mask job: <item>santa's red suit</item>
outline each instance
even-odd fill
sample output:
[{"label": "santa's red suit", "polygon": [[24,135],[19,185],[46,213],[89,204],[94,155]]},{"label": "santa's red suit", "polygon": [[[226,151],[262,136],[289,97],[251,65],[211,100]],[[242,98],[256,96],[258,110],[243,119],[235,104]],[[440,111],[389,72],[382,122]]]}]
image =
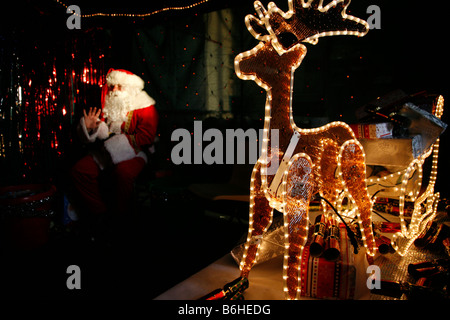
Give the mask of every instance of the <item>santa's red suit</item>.
[{"label": "santa's red suit", "polygon": [[[80,195],[87,209],[92,213],[104,214],[109,208],[113,208],[118,213],[127,212],[132,194],[135,180],[144,167],[148,160],[147,151],[153,146],[158,122],[158,116],[155,106],[155,102],[144,90],[144,81],[139,77],[125,70],[109,70],[105,81],[108,87],[119,85],[134,90],[127,109],[118,120],[111,121],[107,118],[99,123],[97,128],[91,132],[87,130],[84,117],[81,118],[78,130],[81,140],[87,143],[102,142],[100,148],[78,161],[71,171],[74,184]],[[99,176],[102,171],[110,172],[115,192],[109,198],[115,201],[108,206],[105,201],[99,182]],[[104,106],[103,111],[107,110]]]}]

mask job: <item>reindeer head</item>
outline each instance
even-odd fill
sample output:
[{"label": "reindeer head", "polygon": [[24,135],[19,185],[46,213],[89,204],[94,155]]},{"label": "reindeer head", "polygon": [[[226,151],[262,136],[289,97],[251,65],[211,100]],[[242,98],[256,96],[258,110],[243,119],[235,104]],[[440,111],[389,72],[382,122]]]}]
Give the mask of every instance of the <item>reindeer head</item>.
[{"label": "reindeer head", "polygon": [[346,10],[351,0],[333,0],[324,7],[323,0],[288,0],[289,9],[286,13],[281,10],[272,2],[269,2],[267,11],[259,1],[255,1],[254,6],[259,18],[252,15],[246,15],[245,22],[247,27],[252,35],[257,39],[263,41],[270,41],[279,54],[281,54],[291,49],[295,45],[302,42],[308,42],[314,44],[318,43],[318,38],[327,36],[338,35],[350,35],[363,36],[369,31],[369,26],[367,22],[356,17],[347,14]]}]

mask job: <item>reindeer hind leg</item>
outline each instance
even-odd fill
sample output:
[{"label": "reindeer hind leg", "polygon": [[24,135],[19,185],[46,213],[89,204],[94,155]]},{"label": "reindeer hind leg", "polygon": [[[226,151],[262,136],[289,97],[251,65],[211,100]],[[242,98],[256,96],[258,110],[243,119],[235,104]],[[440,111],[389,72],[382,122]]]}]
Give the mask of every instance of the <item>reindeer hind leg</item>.
[{"label": "reindeer hind leg", "polygon": [[366,181],[365,160],[365,156],[362,145],[356,140],[347,140],[341,147],[338,164],[342,180],[346,189],[358,208],[357,213],[364,244],[367,256],[369,262],[372,262],[372,257],[374,256],[376,248],[373,232],[372,223],[372,203],[367,190]]}]

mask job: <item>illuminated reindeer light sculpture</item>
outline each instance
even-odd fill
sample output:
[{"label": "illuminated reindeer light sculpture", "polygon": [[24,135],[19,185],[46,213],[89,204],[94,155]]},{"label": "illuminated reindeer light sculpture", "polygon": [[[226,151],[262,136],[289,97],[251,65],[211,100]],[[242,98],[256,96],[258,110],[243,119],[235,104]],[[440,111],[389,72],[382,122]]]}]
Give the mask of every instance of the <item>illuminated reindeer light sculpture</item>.
[{"label": "illuminated reindeer light sculpture", "polygon": [[[311,198],[317,193],[332,204],[337,203],[343,194],[357,207],[357,215],[369,263],[376,250],[371,220],[372,204],[366,187],[365,162],[365,155],[362,147],[348,125],[342,122],[333,122],[315,129],[301,129],[295,125],[292,115],[292,90],[294,73],[301,63],[306,53],[306,48],[301,42],[317,43],[319,37],[335,35],[349,35],[364,36],[369,30],[367,22],[346,14],[346,9],[351,0],[336,0],[323,7],[323,0],[288,0],[289,10],[285,14],[272,1],[266,10],[258,0],[254,4],[258,17],[249,14],[245,20],[250,33],[261,42],[254,48],[235,57],[235,69],[239,79],[252,80],[267,91],[264,130],[264,136],[260,158],[254,167],[251,179],[249,214],[250,218],[248,235],[244,254],[240,264],[241,276],[246,278],[255,262],[262,237],[272,222],[273,208],[283,213],[285,230],[285,248],[283,277],[285,285],[285,295],[287,299],[296,299],[300,296],[299,275],[302,251],[308,236],[308,209]],[[322,200],[323,214],[328,214],[328,204]],[[274,137],[274,132],[278,133],[278,137]]]}]

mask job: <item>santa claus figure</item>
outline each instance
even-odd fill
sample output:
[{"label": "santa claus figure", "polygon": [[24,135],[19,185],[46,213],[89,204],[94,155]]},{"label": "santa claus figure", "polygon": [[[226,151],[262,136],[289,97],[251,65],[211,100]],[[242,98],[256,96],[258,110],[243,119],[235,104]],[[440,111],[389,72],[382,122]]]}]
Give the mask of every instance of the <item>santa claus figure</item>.
[{"label": "santa claus figure", "polygon": [[[88,111],[84,110],[84,115],[81,119],[78,128],[79,135],[82,141],[96,147],[90,148],[92,152],[77,162],[71,171],[74,184],[87,210],[92,214],[103,214],[112,209],[117,213],[126,213],[129,209],[135,180],[144,167],[148,160],[149,152],[153,146],[158,122],[158,116],[155,106],[155,102],[144,90],[144,81],[138,76],[126,70],[111,69],[106,76],[106,86],[104,87],[102,99],[103,109],[90,108]],[[99,177],[108,174],[108,189],[113,191],[106,202]]]}]

